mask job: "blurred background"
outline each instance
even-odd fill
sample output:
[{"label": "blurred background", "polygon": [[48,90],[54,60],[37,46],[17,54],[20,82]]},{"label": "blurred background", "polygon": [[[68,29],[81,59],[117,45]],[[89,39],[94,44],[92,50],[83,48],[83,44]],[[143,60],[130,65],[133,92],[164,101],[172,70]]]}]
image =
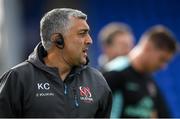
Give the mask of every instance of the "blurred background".
[{"label": "blurred background", "polygon": [[[39,30],[40,20],[43,15],[48,11],[54,8],[68,7],[77,9],[81,10],[88,15],[88,22],[91,30],[90,33],[92,37],[94,44],[91,46],[89,54],[90,58],[90,65],[98,68],[97,59],[101,52],[100,44],[97,38],[100,30],[103,26],[110,22],[115,21],[122,22],[126,23],[131,26],[135,35],[136,40],[136,44],[142,33],[149,27],[156,24],[161,24],[165,25],[173,31],[179,42],[180,40],[180,0],[0,0],[0,74],[6,71],[11,67],[27,59],[28,55],[32,52],[37,43],[40,41]],[[160,87],[167,101],[171,111],[173,117],[180,117],[180,72],[180,53],[177,53],[174,58],[170,63],[167,69],[159,71],[155,73],[156,81]]]}]

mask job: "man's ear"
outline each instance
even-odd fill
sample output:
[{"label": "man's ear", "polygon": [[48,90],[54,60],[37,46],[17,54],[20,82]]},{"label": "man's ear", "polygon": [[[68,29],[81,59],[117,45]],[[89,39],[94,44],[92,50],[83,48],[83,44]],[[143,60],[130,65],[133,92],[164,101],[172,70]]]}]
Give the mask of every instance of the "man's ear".
[{"label": "man's ear", "polygon": [[56,46],[57,47],[60,49],[63,49],[65,44],[64,45],[64,40],[63,36],[59,33],[55,33],[51,35],[51,40]]},{"label": "man's ear", "polygon": [[154,44],[152,42],[148,41],[147,42],[144,48],[146,52],[150,52],[156,49]]},{"label": "man's ear", "polygon": [[56,42],[56,39],[60,38],[59,37],[59,33],[53,33],[50,38],[50,39],[52,42]]}]

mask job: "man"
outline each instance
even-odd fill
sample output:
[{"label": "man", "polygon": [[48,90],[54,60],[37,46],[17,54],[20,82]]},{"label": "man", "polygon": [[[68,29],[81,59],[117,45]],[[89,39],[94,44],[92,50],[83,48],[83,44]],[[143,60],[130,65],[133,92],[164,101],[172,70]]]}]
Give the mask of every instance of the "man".
[{"label": "man", "polygon": [[132,117],[137,118],[150,118],[169,117],[169,113],[167,108],[162,97],[158,88],[150,74],[156,70],[164,68],[175,53],[177,48],[175,39],[171,32],[165,27],[161,25],[157,25],[148,30],[141,38],[140,41],[132,51],[127,56],[123,57],[118,57],[107,64],[105,67],[108,72],[104,73],[104,75],[113,93],[113,104],[111,116],[114,117],[119,117],[128,118]]},{"label": "man", "polygon": [[134,37],[133,33],[131,29],[127,24],[118,22],[112,22],[103,27],[99,34],[99,38],[98,38],[100,41],[102,49],[102,53],[99,58],[98,61],[100,67],[103,73],[104,67],[104,65],[110,61],[118,56],[122,56],[127,55],[132,48],[133,48],[134,44]]},{"label": "man", "polygon": [[34,51],[29,57],[26,61],[16,66],[7,72],[1,77],[0,90],[0,117],[74,117],[82,118],[87,117],[91,118],[96,117],[109,117],[111,108],[111,91],[103,77],[98,71],[85,65],[88,63],[88,47],[92,44],[92,40],[89,34],[89,27],[86,21],[87,17],[85,14],[80,11],[72,9],[66,8],[59,9],[55,9],[45,14],[40,23],[40,27],[41,43],[38,44]]}]

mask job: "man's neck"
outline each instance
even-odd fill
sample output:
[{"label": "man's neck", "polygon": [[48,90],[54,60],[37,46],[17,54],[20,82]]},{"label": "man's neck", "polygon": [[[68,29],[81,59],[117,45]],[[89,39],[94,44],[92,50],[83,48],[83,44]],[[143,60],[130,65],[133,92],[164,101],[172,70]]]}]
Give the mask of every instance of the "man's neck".
[{"label": "man's neck", "polygon": [[48,54],[44,59],[45,64],[50,67],[54,67],[58,68],[59,74],[59,78],[60,76],[63,81],[64,81],[66,77],[70,72],[72,67],[71,67],[66,63],[64,62],[62,58],[57,57],[57,54]]},{"label": "man's neck", "polygon": [[142,54],[143,55],[141,50],[137,47],[138,48],[133,49],[129,54],[130,55],[128,55],[133,68],[137,71],[143,73],[145,71],[143,65],[144,61],[143,63],[142,56],[143,58]]}]

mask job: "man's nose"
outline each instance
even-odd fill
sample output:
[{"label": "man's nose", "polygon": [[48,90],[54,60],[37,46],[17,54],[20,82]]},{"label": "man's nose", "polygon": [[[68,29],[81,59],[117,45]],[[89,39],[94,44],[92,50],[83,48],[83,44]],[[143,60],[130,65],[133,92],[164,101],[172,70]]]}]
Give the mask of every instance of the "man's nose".
[{"label": "man's nose", "polygon": [[86,41],[87,44],[93,44],[93,41],[90,35],[88,35]]}]

